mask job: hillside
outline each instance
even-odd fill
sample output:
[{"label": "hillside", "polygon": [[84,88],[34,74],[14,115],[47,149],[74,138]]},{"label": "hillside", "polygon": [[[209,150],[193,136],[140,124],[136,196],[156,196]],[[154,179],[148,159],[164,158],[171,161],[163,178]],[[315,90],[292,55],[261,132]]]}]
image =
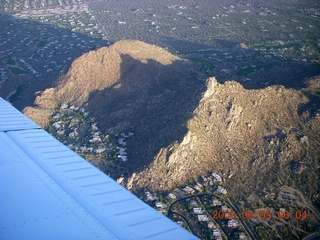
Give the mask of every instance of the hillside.
[{"label": "hillside", "polygon": [[[274,188],[276,184],[289,184],[287,174],[291,175],[293,171],[291,167],[292,161],[304,161],[310,166],[308,173],[303,180],[309,182],[309,186],[304,186],[310,196],[318,192],[318,185],[311,179],[318,179],[317,173],[319,164],[318,159],[320,152],[319,144],[320,118],[319,110],[311,109],[306,93],[319,91],[319,80],[315,79],[310,83],[310,87],[300,91],[289,89],[279,86],[268,87],[260,90],[246,90],[238,83],[230,81],[220,85],[214,77],[207,80],[207,88],[192,116],[187,123],[187,132],[182,141],[176,141],[166,147],[161,149],[150,166],[130,179],[130,187],[148,187],[155,190],[168,190],[213,171],[220,173],[229,185],[231,197],[238,194],[240,188],[243,194],[251,194],[260,184],[265,186],[269,185]],[[309,138],[308,145],[298,139],[305,135]],[[274,143],[269,143],[272,138],[280,139]],[[290,183],[298,185],[298,181]]]},{"label": "hillside", "polygon": [[174,141],[182,139],[187,130],[186,123],[193,113],[198,104],[201,94],[204,90],[204,84],[194,76],[199,68],[198,64],[180,58],[159,47],[138,41],[130,40],[123,40],[109,47],[104,47],[96,51],[89,52],[74,61],[66,75],[61,77],[60,81],[55,88],[47,89],[35,99],[35,106],[25,108],[24,113],[43,127],[48,125],[52,115],[62,104],[69,104],[77,106],[84,106],[96,118],[100,128],[108,135],[113,135],[129,131],[134,132],[128,152],[129,159],[126,170],[131,174],[142,169],[151,163],[160,149],[166,147]]},{"label": "hillside", "polygon": [[[222,184],[228,191],[227,197],[232,208],[237,210],[239,214],[247,208],[252,210],[270,208],[274,213],[274,217],[267,222],[254,220],[249,223],[261,239],[299,239],[307,233],[313,232],[320,223],[319,202],[320,204],[319,191],[320,143],[319,78],[311,80],[308,88],[297,90],[287,89],[281,86],[274,86],[258,90],[246,90],[238,83],[230,81],[220,85],[214,77],[207,80],[207,88],[193,114],[187,122],[187,130],[182,140],[176,140],[159,150],[152,163],[141,171],[134,172],[127,182],[127,188],[139,194],[147,189],[152,192],[161,192],[165,193],[169,191],[180,192],[175,188],[200,183],[204,184],[203,177],[208,176],[213,172],[218,173],[222,178]],[[277,218],[277,211],[282,208],[287,209],[292,215],[291,221],[284,222],[281,218]],[[293,212],[307,209],[308,213],[307,221],[296,220]]]},{"label": "hillside", "polygon": [[[253,182],[248,185],[247,179],[262,181],[267,176],[280,180],[282,175],[290,172],[290,161],[307,161],[309,165],[319,164],[316,158],[319,154],[318,135],[314,133],[319,131],[318,95],[319,87],[318,79],[313,79],[308,89],[294,90],[279,86],[274,86],[256,90],[246,90],[238,83],[230,81],[220,85],[215,78],[208,79],[205,90],[202,83],[189,77],[197,66],[172,54],[154,45],[132,40],[125,40],[116,43],[110,47],[104,47],[96,51],[88,52],[73,62],[66,76],[62,77],[57,87],[45,90],[35,101],[35,107],[27,107],[24,113],[43,126],[47,125],[54,110],[62,103],[84,106],[96,117],[100,126],[106,134],[114,134],[131,131],[135,133],[128,143],[130,147],[128,151],[129,159],[128,168],[132,175],[127,187],[137,189],[147,187],[154,190],[168,190],[213,170],[222,174],[230,183],[241,180],[248,193],[253,189],[249,187]],[[280,131],[283,136],[278,146],[270,145],[266,139]],[[299,142],[300,133],[306,133],[312,140],[307,147]],[[309,178],[315,177],[317,169],[310,168]],[[310,187],[314,193],[317,188],[311,184]],[[271,171],[278,166],[276,173]],[[308,104],[310,98],[313,102]]]},{"label": "hillside", "polygon": [[[121,178],[121,183],[134,192],[140,195],[142,191],[166,192],[190,183],[201,182],[201,176],[208,176],[212,171],[223,177],[223,184],[228,190],[228,196],[238,207],[255,209],[265,206],[283,207],[278,200],[278,196],[282,190],[289,187],[301,192],[305,199],[303,205],[295,207],[317,206],[320,201],[319,194],[320,119],[319,100],[320,85],[318,76],[308,80],[303,89],[292,89],[279,85],[261,87],[249,90],[234,81],[227,81],[223,84],[213,77],[207,79],[206,84],[197,77],[200,68],[197,64],[178,57],[159,47],[138,41],[128,40],[118,42],[111,46],[87,53],[75,60],[67,73],[54,88],[47,89],[36,98],[35,106],[26,108],[24,113],[44,127],[48,125],[61,104],[67,104],[85,108],[93,115],[104,135],[111,136],[131,132],[132,136],[128,138],[126,144],[128,159],[117,173]],[[266,192],[276,193],[271,200],[264,197]],[[309,207],[315,216],[319,216],[319,209]],[[294,233],[298,229],[296,222],[289,226]],[[310,219],[315,225],[319,224],[319,217]],[[94,162],[94,155],[89,158]],[[103,170],[109,169],[104,165]]]},{"label": "hillside", "polygon": [[[47,124],[50,116],[58,104],[65,103],[70,103],[79,106],[89,102],[94,109],[97,105],[101,106],[102,102],[96,103],[94,92],[113,89],[117,89],[118,94],[125,92],[133,88],[137,87],[141,90],[148,88],[150,85],[159,84],[158,75],[162,77],[162,83],[167,81],[162,76],[167,72],[161,73],[162,67],[168,66],[178,61],[182,63],[182,60],[159,47],[138,41],[130,40],[120,41],[109,47],[103,47],[96,51],[91,51],[81,56],[73,62],[66,76],[62,76],[56,88],[47,89],[36,98],[35,103],[35,107],[27,107],[23,112],[44,127]],[[107,101],[109,99],[104,99],[103,102]],[[170,75],[175,75],[171,71]]]}]

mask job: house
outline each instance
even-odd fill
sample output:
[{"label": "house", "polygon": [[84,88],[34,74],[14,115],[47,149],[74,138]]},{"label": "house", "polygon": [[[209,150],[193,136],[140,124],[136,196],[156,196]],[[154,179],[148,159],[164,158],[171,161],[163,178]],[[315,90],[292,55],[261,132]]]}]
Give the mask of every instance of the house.
[{"label": "house", "polygon": [[205,211],[200,208],[193,208],[193,212],[196,214],[203,214],[204,212]]},{"label": "house", "polygon": [[214,199],[212,203],[214,207],[215,206],[221,206],[222,205],[221,201],[217,200],[219,199]]},{"label": "house", "polygon": [[94,132],[93,134],[93,138],[88,141],[90,142],[101,142],[100,132]]},{"label": "house", "polygon": [[96,154],[97,152],[98,154],[103,152],[107,149],[105,148],[99,148],[96,150]]},{"label": "house", "polygon": [[174,193],[169,193],[167,197],[167,199],[176,199],[176,195],[172,194]]},{"label": "house", "polygon": [[68,105],[66,104],[62,104],[60,108],[61,109],[67,109],[68,107]]},{"label": "house", "polygon": [[192,188],[188,186],[186,186],[186,187],[182,189],[184,191],[188,193],[193,194],[195,193],[195,190]]},{"label": "house", "polygon": [[123,146],[127,145],[126,144],[126,141],[125,143],[124,138],[120,138],[118,141],[119,144]]},{"label": "house", "polygon": [[213,235],[217,240],[217,238],[221,238],[221,234],[219,229],[215,228],[213,230]]},{"label": "house", "polygon": [[78,123],[79,121],[80,120],[76,118],[72,118],[71,121],[71,123]]},{"label": "house", "polygon": [[186,224],[182,221],[179,221],[176,223],[182,227],[186,226],[184,225]]},{"label": "house", "polygon": [[120,135],[125,138],[127,138],[132,135],[129,134],[127,136],[125,133],[121,133]]},{"label": "house", "polygon": [[237,228],[238,226],[238,221],[236,219],[232,219],[228,221],[228,227],[231,228]]},{"label": "house", "polygon": [[247,239],[246,235],[242,232],[238,234],[240,235],[237,237],[241,240],[247,240]]},{"label": "house", "polygon": [[209,218],[205,215],[197,215],[198,221],[201,222],[208,222],[209,220]]},{"label": "house", "polygon": [[224,205],[225,206],[221,206],[221,211],[226,212],[230,212],[231,210],[231,209]]},{"label": "house", "polygon": [[145,191],[145,195],[147,199],[147,200],[152,201],[156,200],[157,198],[152,195],[148,190],[146,193]]},{"label": "house", "polygon": [[59,129],[64,126],[63,122],[61,121],[59,121],[52,124],[52,126],[53,126],[57,129]]},{"label": "house", "polygon": [[77,148],[79,147],[76,147],[76,150],[79,150],[83,152],[83,151],[87,151],[87,148],[84,146],[80,146],[82,147]]},{"label": "house", "polygon": [[212,173],[212,175],[217,181],[221,182],[222,180],[222,179],[218,174],[214,173]]},{"label": "house", "polygon": [[119,148],[119,154],[123,156],[126,155],[127,155],[126,148],[119,147],[118,150]]},{"label": "house", "polygon": [[60,114],[59,113],[55,115],[54,114],[53,119],[56,119],[60,117]]},{"label": "house", "polygon": [[207,225],[209,229],[211,229],[215,228],[215,224],[211,221],[209,221]]},{"label": "house", "polygon": [[193,186],[193,188],[199,191],[202,191],[203,185],[202,185],[199,183],[197,183],[197,184]]},{"label": "house", "polygon": [[213,185],[212,178],[211,177],[205,178],[207,177],[203,177],[203,185],[206,186],[211,185],[212,186]]},{"label": "house", "polygon": [[217,193],[222,194],[227,194],[227,190],[224,188],[220,186],[219,185],[216,191]]},{"label": "house", "polygon": [[196,201],[195,200],[191,200],[193,201],[190,201],[190,206],[197,207],[198,205]]},{"label": "house", "polygon": [[231,219],[235,217],[235,212],[231,210],[231,209],[226,206],[222,206],[221,209],[221,211],[225,212],[225,218],[227,219]]},{"label": "house", "polygon": [[58,130],[57,133],[59,135],[65,135],[65,130]]},{"label": "house", "polygon": [[118,158],[120,158],[123,162],[124,160],[124,162],[128,160],[127,156],[119,155],[118,154]]},{"label": "house", "polygon": [[69,138],[74,138],[78,136],[79,134],[76,130],[75,131],[70,133],[69,136]]},{"label": "house", "polygon": [[156,202],[156,207],[159,208],[166,208],[166,205],[161,202]]},{"label": "house", "polygon": [[98,129],[97,125],[95,124],[97,123],[95,123],[91,125],[91,127],[93,131],[97,131]]},{"label": "house", "polygon": [[93,137],[93,138],[88,141],[90,142],[101,142],[101,138],[99,137]]},{"label": "house", "polygon": [[128,157],[127,159],[127,155],[126,148],[121,147],[117,147],[118,150],[119,148],[119,153],[118,158],[119,158],[124,161],[127,161]]}]

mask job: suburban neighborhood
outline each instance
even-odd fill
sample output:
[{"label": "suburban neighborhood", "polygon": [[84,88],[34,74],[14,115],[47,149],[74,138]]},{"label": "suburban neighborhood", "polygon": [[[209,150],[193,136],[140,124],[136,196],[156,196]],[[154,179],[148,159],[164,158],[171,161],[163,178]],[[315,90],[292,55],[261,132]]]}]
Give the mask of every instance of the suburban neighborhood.
[{"label": "suburban neighborhood", "polygon": [[226,198],[227,190],[220,185],[223,185],[222,179],[218,174],[213,172],[211,175],[202,177],[201,182],[175,189],[171,192],[159,196],[147,191],[144,194],[144,200],[156,209],[161,213],[167,216],[176,222],[181,226],[187,229],[198,236],[200,236],[204,239],[224,239],[231,236],[236,239],[249,239],[244,232],[242,224],[238,221],[237,216],[228,214],[232,212],[231,208],[227,205]]}]

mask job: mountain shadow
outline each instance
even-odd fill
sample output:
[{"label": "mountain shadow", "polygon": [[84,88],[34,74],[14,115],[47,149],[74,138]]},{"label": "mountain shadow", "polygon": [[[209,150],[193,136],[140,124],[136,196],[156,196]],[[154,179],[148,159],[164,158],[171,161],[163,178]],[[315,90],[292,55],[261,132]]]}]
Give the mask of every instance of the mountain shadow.
[{"label": "mountain shadow", "polygon": [[100,126],[109,134],[133,132],[134,134],[128,141],[128,159],[127,166],[130,173],[140,171],[150,164],[161,149],[166,147],[175,142],[181,142],[187,131],[186,123],[192,117],[194,109],[198,106],[201,94],[204,90],[204,84],[190,77],[190,73],[195,65],[185,60],[175,61],[168,65],[164,65],[152,59],[148,59],[147,62],[142,62],[125,53],[121,55],[122,62],[120,68],[120,80],[115,83],[111,86],[102,90],[98,90],[91,92],[88,100],[88,109],[96,116]]}]

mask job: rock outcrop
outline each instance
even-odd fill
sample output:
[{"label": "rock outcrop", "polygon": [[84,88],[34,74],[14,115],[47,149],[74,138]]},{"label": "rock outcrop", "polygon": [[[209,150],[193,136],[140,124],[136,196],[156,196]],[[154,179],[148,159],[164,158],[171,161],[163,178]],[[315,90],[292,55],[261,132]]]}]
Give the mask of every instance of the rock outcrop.
[{"label": "rock outcrop", "polygon": [[[157,76],[161,70],[161,66],[167,66],[176,61],[183,61],[180,58],[171,54],[167,51],[157,46],[134,40],[122,40],[109,47],[103,47],[95,51],[91,51],[81,56],[73,62],[66,76],[62,77],[56,88],[51,88],[44,91],[41,95],[36,98],[35,107],[27,107],[24,111],[25,114],[43,126],[48,125],[50,115],[59,103],[66,103],[81,106],[89,101],[90,95],[96,92],[111,88],[119,89],[123,85],[122,81],[130,81],[130,85],[127,84],[127,87],[141,84],[144,88],[148,83],[142,78],[152,78],[153,81],[160,81]],[[95,105],[99,108],[102,103],[95,103],[94,99],[91,105]],[[153,67],[149,66],[149,62],[153,62]],[[149,71],[143,71],[148,67]],[[121,91],[126,91],[129,89],[124,89]],[[156,69],[153,68],[156,64]]]},{"label": "rock outcrop", "polygon": [[[305,117],[298,113],[302,106],[306,106],[311,102],[305,93],[311,91],[318,91],[317,80],[311,81],[309,88],[301,91],[289,89],[281,86],[274,86],[258,90],[246,90],[238,83],[230,81],[220,85],[214,77],[207,80],[207,88],[192,116],[187,123],[187,131],[181,141],[176,141],[165,147],[160,149],[153,162],[147,168],[131,177],[129,181],[133,189],[146,188],[157,191],[162,190],[169,190],[187,183],[190,179],[197,180],[200,176],[207,175],[211,172],[219,172],[227,183],[230,195],[234,195],[249,193],[255,189],[261,184],[266,186],[271,183],[275,186],[285,183],[287,176],[293,173],[289,163],[294,159],[301,160],[305,154],[306,146],[299,141],[298,135],[304,133],[315,140],[309,147],[312,154],[308,153],[308,160],[310,164],[316,164],[319,153],[319,139],[314,132],[320,132],[320,113]],[[312,178],[317,178],[317,168],[309,169],[310,179],[311,184]],[[309,189],[314,194],[317,190],[317,184],[312,184]],[[277,140],[274,143],[268,140],[270,135],[274,135]]]}]

